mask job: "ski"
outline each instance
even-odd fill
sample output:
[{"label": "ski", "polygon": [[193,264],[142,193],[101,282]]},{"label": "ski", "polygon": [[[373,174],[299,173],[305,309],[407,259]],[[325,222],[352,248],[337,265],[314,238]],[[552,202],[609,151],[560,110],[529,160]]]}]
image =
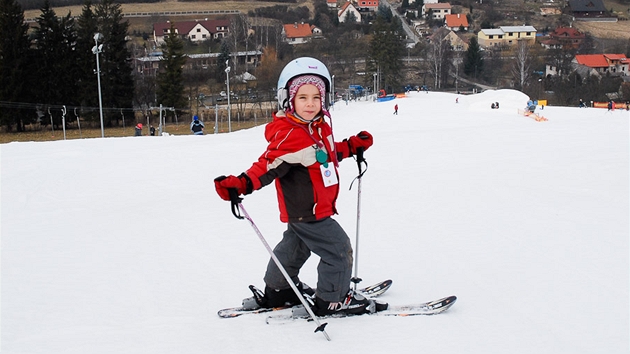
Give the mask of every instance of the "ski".
[{"label": "ski", "polygon": [[[255,314],[291,309],[293,306],[284,306],[272,308],[245,309],[241,306],[237,307],[222,309],[218,311],[218,316],[222,318],[232,318],[244,315]],[[388,290],[394,281],[388,279],[388,280],[383,281],[358,290],[362,294],[366,297],[373,298],[380,296]]]},{"label": "ski", "polygon": [[[457,301],[457,296],[449,296],[441,299],[428,302],[408,305],[391,306],[386,310],[368,314],[357,315],[342,313],[321,317],[319,319],[340,318],[361,316],[365,315],[370,316],[392,316],[403,317],[423,315],[435,315],[446,311]],[[297,306],[293,308],[291,313],[281,313],[269,315],[266,320],[266,324],[285,324],[300,320],[312,320],[306,310],[301,306]]]}]

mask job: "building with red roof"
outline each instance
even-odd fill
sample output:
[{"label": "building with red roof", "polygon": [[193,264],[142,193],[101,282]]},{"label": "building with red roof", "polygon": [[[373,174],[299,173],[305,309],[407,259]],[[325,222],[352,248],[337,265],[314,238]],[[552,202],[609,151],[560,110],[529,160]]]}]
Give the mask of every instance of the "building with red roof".
[{"label": "building with red roof", "polygon": [[612,75],[627,76],[629,71],[630,61],[624,54],[582,54],[580,55],[576,55],[573,61],[573,64],[578,71],[584,71],[585,68],[590,73],[606,74],[609,73]]},{"label": "building with red roof", "polygon": [[447,14],[445,17],[445,27],[453,31],[459,31],[461,27],[462,29],[463,27],[464,31],[468,31],[469,25],[468,21],[466,16],[462,14]]},{"label": "building with red roof", "polygon": [[322,35],[322,31],[317,26],[311,25],[307,23],[297,23],[292,24],[284,24],[282,33],[284,37],[286,42],[293,45],[305,43],[311,41],[312,39]]},{"label": "building with red roof", "polygon": [[563,27],[559,27],[552,32],[548,35],[548,39],[540,41],[542,46],[548,49],[560,49],[562,48],[567,49],[572,48],[577,49],[585,39],[586,35],[574,28]]}]

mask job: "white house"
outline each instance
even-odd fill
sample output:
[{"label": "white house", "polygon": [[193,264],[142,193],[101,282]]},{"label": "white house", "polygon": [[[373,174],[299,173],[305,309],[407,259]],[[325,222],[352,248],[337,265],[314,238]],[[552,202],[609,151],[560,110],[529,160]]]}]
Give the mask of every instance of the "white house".
[{"label": "white house", "polygon": [[353,17],[355,18],[355,22],[361,22],[361,14],[357,9],[352,3],[351,1],[347,1],[341,8],[338,12],[338,18],[339,22],[345,22],[348,17]]}]

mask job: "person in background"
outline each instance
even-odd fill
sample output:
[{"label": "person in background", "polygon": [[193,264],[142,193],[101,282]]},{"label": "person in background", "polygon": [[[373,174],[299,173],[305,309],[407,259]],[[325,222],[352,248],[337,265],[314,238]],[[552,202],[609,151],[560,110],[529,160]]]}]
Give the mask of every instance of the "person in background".
[{"label": "person in background", "polygon": [[138,123],[135,127],[135,136],[142,136],[142,130],[143,126],[142,123]]},{"label": "person in background", "polygon": [[394,113],[392,114],[398,115],[398,106],[396,103],[394,107]]},{"label": "person in background", "polygon": [[193,122],[191,123],[190,128],[191,132],[195,135],[203,135],[203,131],[205,127],[203,123],[199,120],[198,116],[195,115],[193,118]]},{"label": "person in background", "polygon": [[151,124],[150,126],[150,134],[151,136],[155,136],[156,130]]}]

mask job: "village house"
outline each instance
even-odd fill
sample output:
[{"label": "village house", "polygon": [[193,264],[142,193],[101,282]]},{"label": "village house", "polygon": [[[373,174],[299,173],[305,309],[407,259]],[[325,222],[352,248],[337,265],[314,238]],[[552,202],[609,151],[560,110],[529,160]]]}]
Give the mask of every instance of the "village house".
[{"label": "village house", "polygon": [[360,23],[361,21],[361,14],[358,10],[352,3],[351,1],[347,1],[341,8],[338,12],[338,19],[340,23],[345,22],[350,16],[350,18],[354,17],[355,21],[355,22]]},{"label": "village house", "polygon": [[293,24],[284,24],[283,27],[282,34],[286,42],[292,45],[296,45],[306,43],[310,41],[314,38],[321,37],[322,33],[321,29],[313,25],[306,23],[295,23]]},{"label": "village house", "polygon": [[173,25],[176,34],[177,34],[184,40],[189,40],[195,42],[203,41],[213,39],[219,39],[225,37],[229,32],[229,28],[230,24],[229,20],[207,20],[193,21],[169,22],[157,23],[153,25],[153,35],[156,46],[159,46],[164,43],[164,38],[169,35],[171,25]]},{"label": "village house", "polygon": [[449,44],[452,50],[458,52],[467,51],[469,44],[463,38],[458,35],[452,30],[445,27],[442,27],[437,30],[430,36],[428,38],[432,43],[441,39]]},{"label": "village house", "polygon": [[374,12],[378,9],[379,5],[379,0],[357,0],[356,2],[356,6],[359,11],[365,11]]},{"label": "village house", "polygon": [[541,45],[547,49],[571,49],[569,48],[577,49],[586,37],[586,35],[574,28],[563,27],[559,27],[549,34],[547,39],[540,41]]},{"label": "village house", "polygon": [[[155,76],[160,71],[163,58],[161,52],[157,52],[148,54],[143,57],[134,58],[134,67],[136,72],[148,76]],[[221,53],[205,53],[201,54],[184,54],[186,61],[184,65],[184,69],[189,70],[205,70],[218,64],[218,59]],[[239,52],[230,53],[231,61],[235,61],[241,65],[247,64],[251,66],[256,66],[261,61],[262,53],[259,49],[255,51]]]},{"label": "village house", "polygon": [[445,27],[453,31],[459,31],[461,27],[464,31],[468,31],[469,25],[468,21],[466,16],[462,14],[449,14],[445,16]]},{"label": "village house", "polygon": [[451,14],[451,5],[448,3],[425,3],[422,8],[422,13],[424,17],[429,18],[436,20],[444,19],[446,15]]},{"label": "village house", "polygon": [[628,76],[630,61],[624,54],[584,54],[580,55],[576,55],[572,62],[575,69],[581,74],[587,73],[590,75],[596,74],[601,75],[609,74],[619,76]]},{"label": "village house", "polygon": [[535,44],[536,38],[536,29],[532,26],[502,26],[496,29],[481,29],[478,33],[478,41],[480,46],[487,48],[506,46],[511,46],[523,40],[528,41],[530,45]]},{"label": "village house", "polygon": [[571,12],[573,16],[574,20],[581,21],[612,21],[616,22],[617,18],[608,12],[602,0],[569,0],[568,2]]}]

